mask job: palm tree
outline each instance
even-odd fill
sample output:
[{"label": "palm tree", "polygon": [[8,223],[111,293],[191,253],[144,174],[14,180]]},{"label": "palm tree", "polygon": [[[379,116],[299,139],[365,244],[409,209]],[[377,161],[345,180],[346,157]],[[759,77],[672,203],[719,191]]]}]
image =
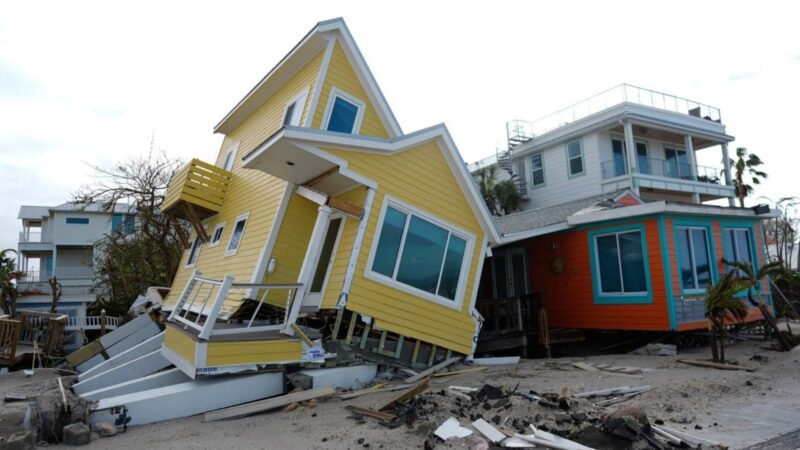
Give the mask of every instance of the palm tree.
[{"label": "palm tree", "polygon": [[512,174],[509,179],[497,182],[496,171],[497,166],[493,165],[476,170],[473,175],[476,179],[480,193],[492,215],[498,216],[507,214],[519,210],[522,202],[522,198],[517,186],[517,175]]},{"label": "palm tree", "polygon": [[0,306],[5,314],[9,314],[13,317],[15,314],[16,293],[17,294],[15,282],[11,281],[18,275],[15,264],[15,258],[6,255],[10,253],[16,254],[16,250],[11,249],[0,250]]},{"label": "palm tree", "polygon": [[747,284],[740,278],[735,270],[730,270],[717,282],[708,286],[706,293],[705,306],[705,315],[709,322],[710,343],[713,362],[725,363],[724,343],[725,327],[726,320],[730,318],[740,322],[747,316],[747,307],[736,298],[737,294],[746,288]]},{"label": "palm tree", "polygon": [[744,199],[753,192],[754,187],[746,183],[744,179],[745,175],[750,175],[752,185],[760,185],[762,180],[769,176],[764,172],[756,169],[765,163],[755,154],[748,154],[746,147],[738,147],[736,150],[735,175],[733,180],[736,194],[740,204],[740,207],[744,208]]},{"label": "palm tree", "polygon": [[769,277],[775,277],[780,275],[785,269],[783,265],[780,261],[776,261],[765,264],[756,272],[750,262],[740,262],[723,260],[723,262],[733,268],[744,285],[747,291],[748,301],[754,306],[758,307],[767,325],[778,340],[782,349],[787,351],[793,348],[792,340],[780,332],[773,316],[762,294],[758,289],[759,285]]}]

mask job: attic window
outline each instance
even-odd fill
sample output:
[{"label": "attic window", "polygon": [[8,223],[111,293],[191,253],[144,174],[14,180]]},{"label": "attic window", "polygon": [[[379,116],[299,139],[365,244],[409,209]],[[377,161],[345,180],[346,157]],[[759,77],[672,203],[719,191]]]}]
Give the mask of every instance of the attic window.
[{"label": "attic window", "polygon": [[286,105],[283,123],[284,126],[300,126],[301,119],[307,96],[308,89],[306,89],[296,96]]},{"label": "attic window", "polygon": [[331,91],[324,120],[325,129],[330,131],[355,134],[359,132],[365,109],[365,104],[356,98],[334,88]]},{"label": "attic window", "polygon": [[227,171],[232,171],[234,163],[236,154],[239,146],[238,142],[231,146],[226,154],[223,164],[222,168]]}]

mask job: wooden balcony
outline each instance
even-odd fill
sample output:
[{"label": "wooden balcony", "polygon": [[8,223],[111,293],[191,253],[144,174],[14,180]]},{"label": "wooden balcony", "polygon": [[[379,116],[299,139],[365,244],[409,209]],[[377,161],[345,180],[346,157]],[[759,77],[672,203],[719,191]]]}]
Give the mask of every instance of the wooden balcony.
[{"label": "wooden balcony", "polygon": [[232,178],[232,173],[223,169],[196,159],[193,159],[175,174],[169,184],[162,207],[162,212],[174,217],[190,221],[198,234],[204,241],[208,238],[200,222],[220,212]]}]

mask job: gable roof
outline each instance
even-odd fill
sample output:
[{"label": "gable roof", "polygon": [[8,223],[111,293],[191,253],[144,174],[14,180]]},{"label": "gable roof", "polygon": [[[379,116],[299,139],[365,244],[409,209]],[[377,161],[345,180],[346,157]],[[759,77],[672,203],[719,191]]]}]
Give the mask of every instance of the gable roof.
[{"label": "gable roof", "polygon": [[[447,128],[443,123],[405,135],[389,139],[362,136],[301,127],[284,127],[267,139],[255,149],[243,157],[243,166],[247,168],[255,168],[255,160],[271,148],[282,143],[291,142],[301,147],[311,145],[317,146],[321,145],[334,146],[339,150],[370,153],[384,156],[388,156],[414,148],[424,143],[434,140],[438,142],[447,162],[474,214],[487,234],[490,242],[495,243],[500,241],[500,235],[471,175],[468,173],[466,164],[462,158]],[[351,173],[348,163],[322,150],[316,150],[317,155],[326,158],[338,166],[339,173]]]},{"label": "gable roof", "polygon": [[[402,135],[402,130],[343,19],[337,18],[317,23],[236,105],[214,128],[214,132],[226,134],[231,132],[259,107],[278,89],[282,86],[308,62],[326,48],[331,39],[336,39],[342,47],[376,111],[382,123],[391,137]],[[324,66],[319,70],[327,70]]]}]

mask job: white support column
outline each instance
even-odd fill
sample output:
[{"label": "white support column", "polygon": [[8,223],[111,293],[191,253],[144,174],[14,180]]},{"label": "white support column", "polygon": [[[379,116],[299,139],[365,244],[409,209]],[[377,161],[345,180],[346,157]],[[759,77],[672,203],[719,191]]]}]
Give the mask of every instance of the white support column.
[{"label": "white support column", "polygon": [[336,308],[340,309],[344,308],[349,296],[349,292],[356,269],[357,264],[366,229],[368,224],[375,195],[376,189],[368,187],[366,193],[365,201],[363,206],[364,214],[359,223],[357,230],[355,239],[348,264],[345,274],[343,285]]},{"label": "white support column", "polygon": [[319,207],[317,217],[298,278],[298,283],[302,285],[297,289],[283,328],[280,332],[286,335],[293,336],[295,331],[290,327],[296,321],[306,293],[316,267],[316,263],[329,221],[329,219],[332,209],[325,205]]},{"label": "white support column", "polygon": [[[693,140],[691,135],[684,135],[684,142],[685,150],[687,154],[689,162],[689,167],[691,180],[697,181],[698,177],[696,154],[693,145]],[[692,195],[692,203],[700,204],[700,194],[695,191]]]},{"label": "white support column", "polygon": [[[729,156],[727,143],[722,143],[721,146],[723,161],[725,184],[728,186],[733,186],[731,170],[731,165]],[[734,196],[728,197],[729,206],[734,208],[735,204],[735,192]]]},{"label": "white support column", "polygon": [[638,182],[634,176],[637,170],[636,165],[636,149],[632,123],[626,120],[624,123],[624,132],[626,152],[628,168],[628,175],[631,181],[631,187],[634,193],[638,196],[639,192]]}]

